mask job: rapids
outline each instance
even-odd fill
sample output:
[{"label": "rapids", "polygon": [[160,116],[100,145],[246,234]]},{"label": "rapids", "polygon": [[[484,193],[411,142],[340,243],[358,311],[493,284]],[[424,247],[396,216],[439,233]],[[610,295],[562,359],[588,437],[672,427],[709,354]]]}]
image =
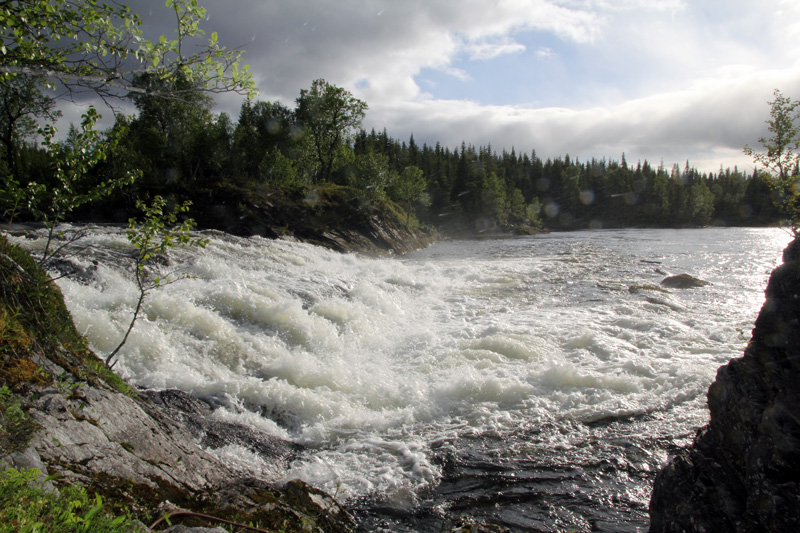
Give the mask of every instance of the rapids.
[{"label": "rapids", "polygon": [[[742,353],[763,297],[766,280],[791,237],[780,229],[716,228],[691,230],[619,230],[587,231],[505,239],[447,241],[398,258],[377,259],[334,252],[307,244],[206,233],[211,242],[206,250],[173,250],[161,270],[186,272],[193,277],[152,291],[114,370],[140,388],[176,388],[212,401],[219,419],[250,425],[307,447],[286,472],[278,472],[248,450],[229,447],[214,452],[239,468],[278,480],[299,477],[352,505],[365,531],[439,531],[449,516],[462,514],[518,530],[635,531],[647,529],[647,507],[653,476],[676,446],[685,445],[708,417],[704,394],[720,365]],[[98,354],[108,353],[122,338],[138,294],[130,274],[129,246],[123,230],[93,228],[69,260],[83,268],[82,276],[58,279],[77,326]],[[662,291],[658,284],[666,275],[687,273],[713,284],[697,289]],[[29,237],[16,241],[36,252],[44,240]]]}]

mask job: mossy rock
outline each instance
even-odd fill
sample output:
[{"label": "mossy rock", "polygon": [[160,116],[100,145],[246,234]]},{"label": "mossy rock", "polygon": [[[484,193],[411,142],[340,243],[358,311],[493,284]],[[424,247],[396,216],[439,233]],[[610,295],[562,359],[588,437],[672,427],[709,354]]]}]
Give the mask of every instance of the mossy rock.
[{"label": "mossy rock", "polygon": [[29,387],[42,387],[53,383],[53,377],[42,368],[41,361],[47,359],[81,379],[91,383],[102,381],[121,392],[131,394],[131,389],[115,374],[106,367],[89,348],[87,342],[76,329],[59,288],[46,272],[37,264],[28,252],[19,247],[9,244],[4,236],[0,236],[0,324],[0,380],[17,392]]}]

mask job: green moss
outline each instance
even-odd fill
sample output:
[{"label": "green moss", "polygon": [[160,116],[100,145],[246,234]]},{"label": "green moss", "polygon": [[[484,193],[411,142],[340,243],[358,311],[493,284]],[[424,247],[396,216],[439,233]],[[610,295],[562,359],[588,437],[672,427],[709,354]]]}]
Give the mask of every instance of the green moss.
[{"label": "green moss", "polygon": [[46,372],[31,360],[23,356],[15,357],[4,354],[3,358],[0,361],[0,377],[2,377],[3,382],[14,390],[24,389],[27,385],[46,386],[53,382],[52,376]]},{"label": "green moss", "polygon": [[[7,313],[15,314],[30,336],[43,345],[56,345],[60,343],[69,346],[82,347],[86,345],[75,329],[60,290],[47,274],[35,262],[27,252],[16,246],[10,246],[4,239],[0,249],[13,263],[4,258],[0,263],[0,280],[3,285],[3,305]],[[18,271],[17,266],[21,267],[24,273]]]},{"label": "green moss", "polygon": [[94,379],[99,379],[121,393],[131,397],[135,397],[136,393],[134,389],[129,386],[122,378],[111,370],[100,360],[95,357],[87,362],[88,373],[87,376],[89,380]]}]

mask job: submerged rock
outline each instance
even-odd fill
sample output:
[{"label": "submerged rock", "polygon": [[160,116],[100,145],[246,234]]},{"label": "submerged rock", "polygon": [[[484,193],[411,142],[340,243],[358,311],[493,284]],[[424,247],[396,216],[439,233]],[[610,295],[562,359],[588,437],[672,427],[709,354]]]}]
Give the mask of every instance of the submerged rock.
[{"label": "submerged rock", "polygon": [[766,292],[766,300],[756,321],[752,340],[741,358],[734,359],[718,370],[716,380],[707,391],[711,422],[699,431],[692,446],[678,453],[657,476],[650,504],[651,532],[708,531],[800,531],[800,376],[800,240],[795,239],[783,253],[784,264],[773,271]]},{"label": "submerged rock", "polygon": [[681,275],[670,276],[661,281],[661,286],[669,288],[675,288],[679,289],[696,288],[711,285],[711,283],[694,277],[688,274],[679,274]]}]

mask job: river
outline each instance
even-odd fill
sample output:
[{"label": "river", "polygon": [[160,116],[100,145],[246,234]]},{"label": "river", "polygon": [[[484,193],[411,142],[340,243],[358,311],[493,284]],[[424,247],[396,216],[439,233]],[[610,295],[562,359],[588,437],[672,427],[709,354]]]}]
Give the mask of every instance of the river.
[{"label": "river", "polygon": [[[769,272],[776,266],[790,235],[779,229],[717,228],[686,230],[619,230],[585,231],[503,239],[445,241],[402,257],[379,259],[336,253],[309,244],[211,234],[207,250],[174,250],[162,270],[186,272],[193,277],[152,291],[114,370],[141,388],[177,388],[214,402],[218,419],[243,423],[306,446],[301,456],[281,473],[244,448],[228,447],[213,452],[234,466],[275,479],[300,478],[335,495],[353,509],[363,531],[438,532],[460,514],[518,531],[644,531],[648,527],[647,507],[654,474],[676,448],[687,444],[708,416],[704,395],[719,366],[742,353],[761,303]],[[58,280],[77,326],[97,353],[108,353],[122,338],[138,294],[129,272],[124,231],[92,229],[74,260],[88,270],[77,279]],[[661,279],[683,272],[712,283],[703,288],[658,290]],[[34,250],[43,240],[18,239]]]}]

